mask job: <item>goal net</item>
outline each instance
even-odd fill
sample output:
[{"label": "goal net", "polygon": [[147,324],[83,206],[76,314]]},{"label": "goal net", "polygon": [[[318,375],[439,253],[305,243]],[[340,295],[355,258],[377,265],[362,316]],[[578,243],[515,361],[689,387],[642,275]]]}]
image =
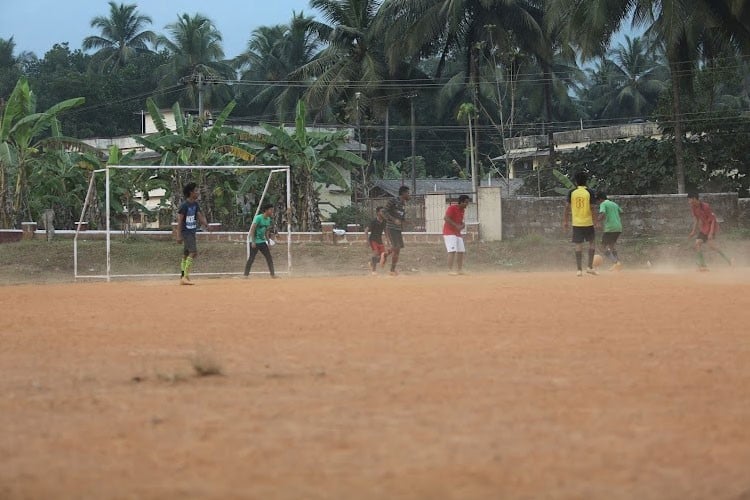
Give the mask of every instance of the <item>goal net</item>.
[{"label": "goal net", "polygon": [[[272,253],[277,274],[290,273],[292,268],[292,240],[289,209],[291,205],[291,172],[288,166],[148,166],[110,165],[93,173],[73,240],[74,278],[79,279],[97,279],[167,277],[179,276],[183,247],[176,243],[174,232],[176,221],[171,217],[178,212],[167,195],[167,189],[156,189],[137,192],[131,186],[131,177],[136,175],[141,179],[170,178],[173,190],[182,189],[182,185],[174,180],[182,177],[185,182],[198,182],[188,177],[211,173],[234,179],[230,187],[225,183],[213,188],[217,196],[232,200],[230,204],[242,220],[241,227],[233,231],[225,231],[207,215],[209,230],[199,230],[196,235],[198,255],[190,276],[218,276],[242,275],[251,247],[250,224],[264,203],[272,203],[277,210],[284,210],[284,227],[273,227],[277,232]],[[98,203],[97,188],[103,182],[104,194],[101,227],[95,230],[87,229],[86,215],[92,212],[91,207]],[[268,273],[265,261],[260,254],[253,265],[253,274]],[[156,221],[148,222],[143,212],[156,213]],[[206,213],[206,205],[199,200],[202,212]],[[171,200],[182,199],[181,191],[179,196],[171,196]]]}]

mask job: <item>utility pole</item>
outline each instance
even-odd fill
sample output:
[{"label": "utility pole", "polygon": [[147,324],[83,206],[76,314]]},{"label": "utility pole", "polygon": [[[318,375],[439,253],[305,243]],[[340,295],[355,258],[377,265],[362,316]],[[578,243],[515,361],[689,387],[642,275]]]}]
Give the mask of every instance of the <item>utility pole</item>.
[{"label": "utility pole", "polygon": [[204,107],[203,98],[204,90],[203,81],[203,77],[202,73],[198,73],[197,77],[198,93],[198,115],[201,120],[203,119]]},{"label": "utility pole", "polygon": [[361,92],[355,92],[355,97],[357,112],[357,127],[358,145],[359,155],[362,159],[362,142],[361,131],[360,108],[360,104]]},{"label": "utility pole", "polygon": [[416,195],[416,145],[415,122],[415,116],[414,99],[419,94],[413,93],[408,96],[410,103],[411,125],[411,177],[412,181],[411,186],[411,191],[412,195]]}]

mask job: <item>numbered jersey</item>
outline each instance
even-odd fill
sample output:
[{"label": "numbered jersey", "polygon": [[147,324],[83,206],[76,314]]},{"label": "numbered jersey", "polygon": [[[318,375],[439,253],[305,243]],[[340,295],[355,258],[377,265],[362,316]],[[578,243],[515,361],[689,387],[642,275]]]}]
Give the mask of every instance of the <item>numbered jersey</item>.
[{"label": "numbered jersey", "polygon": [[571,206],[572,224],[573,227],[588,227],[593,226],[593,217],[591,208],[591,204],[594,197],[593,191],[584,186],[579,186],[574,190],[569,191],[568,200]]},{"label": "numbered jersey", "polygon": [[195,233],[197,230],[197,217],[200,210],[199,204],[196,202],[184,202],[177,212],[185,216],[183,224],[182,231],[188,233]]}]

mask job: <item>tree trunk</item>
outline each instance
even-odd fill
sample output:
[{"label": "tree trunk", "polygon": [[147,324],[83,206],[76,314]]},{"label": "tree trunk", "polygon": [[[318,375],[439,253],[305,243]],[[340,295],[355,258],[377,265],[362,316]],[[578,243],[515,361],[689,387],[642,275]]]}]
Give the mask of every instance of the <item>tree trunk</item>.
[{"label": "tree trunk", "polygon": [[7,174],[5,165],[0,165],[0,227],[5,228],[9,228],[9,216],[7,202],[8,202],[7,193]]},{"label": "tree trunk", "polygon": [[552,125],[553,114],[552,101],[552,73],[548,63],[544,62],[542,63],[543,75],[543,85],[545,105],[545,111],[547,123],[548,147],[549,149],[548,164],[550,171],[555,165],[554,131]]},{"label": "tree trunk", "polygon": [[683,125],[681,115],[680,93],[679,74],[679,63],[672,61],[670,63],[672,86],[674,131],[674,141],[676,169],[675,172],[677,183],[677,190],[680,195],[686,192],[685,180],[684,147],[683,143],[684,137]]}]

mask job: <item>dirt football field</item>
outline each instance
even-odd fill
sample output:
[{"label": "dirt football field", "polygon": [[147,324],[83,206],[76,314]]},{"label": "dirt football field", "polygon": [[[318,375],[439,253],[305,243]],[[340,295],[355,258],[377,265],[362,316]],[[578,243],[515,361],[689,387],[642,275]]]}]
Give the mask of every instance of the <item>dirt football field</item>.
[{"label": "dirt football field", "polygon": [[196,286],[179,286],[172,280],[0,286],[0,499],[672,499],[750,500],[750,268],[703,272],[630,271],[577,278],[573,272],[376,277],[196,279]]}]

